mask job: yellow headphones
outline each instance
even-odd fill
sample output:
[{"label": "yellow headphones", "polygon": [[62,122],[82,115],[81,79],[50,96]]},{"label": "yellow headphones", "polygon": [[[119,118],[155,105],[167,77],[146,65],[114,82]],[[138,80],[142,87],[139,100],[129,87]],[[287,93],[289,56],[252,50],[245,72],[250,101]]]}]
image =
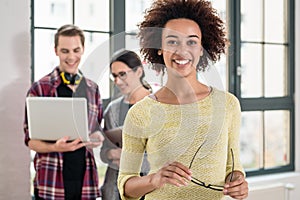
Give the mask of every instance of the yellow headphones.
[{"label": "yellow headphones", "polygon": [[69,85],[69,84],[74,85],[78,85],[80,82],[82,78],[82,75],[78,73],[79,74],[72,75],[69,73],[65,72],[61,72],[60,75],[64,84]]}]

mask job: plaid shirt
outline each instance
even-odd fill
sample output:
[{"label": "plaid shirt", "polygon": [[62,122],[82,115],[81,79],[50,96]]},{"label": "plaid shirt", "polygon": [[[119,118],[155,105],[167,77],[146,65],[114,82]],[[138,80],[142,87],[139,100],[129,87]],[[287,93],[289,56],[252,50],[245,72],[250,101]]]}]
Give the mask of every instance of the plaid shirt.
[{"label": "plaid shirt", "polygon": [[[38,189],[40,197],[46,199],[64,200],[64,186],[62,169],[63,171],[63,153],[55,152],[49,153],[36,153],[34,160],[34,163],[36,174],[34,181],[34,187]],[[102,105],[98,85],[89,79],[84,78],[87,86],[86,91],[89,110],[88,112],[89,130],[90,133],[100,129],[100,124],[102,117]],[[98,177],[96,165],[92,150],[86,149],[86,166],[82,190],[82,200],[94,199],[100,196],[100,193],[98,185]],[[27,96],[57,97],[57,88],[61,83],[58,66],[52,72],[33,84],[29,90]],[[25,111],[24,129],[25,137],[25,144],[28,146],[29,137],[26,108]]]}]

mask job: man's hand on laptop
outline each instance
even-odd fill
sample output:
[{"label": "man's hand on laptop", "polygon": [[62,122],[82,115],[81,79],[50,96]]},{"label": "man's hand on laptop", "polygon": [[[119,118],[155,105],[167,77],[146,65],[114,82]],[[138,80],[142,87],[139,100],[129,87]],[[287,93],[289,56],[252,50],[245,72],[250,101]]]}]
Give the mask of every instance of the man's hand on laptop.
[{"label": "man's hand on laptop", "polygon": [[68,142],[69,138],[69,136],[66,136],[56,141],[55,145],[54,143],[56,153],[57,152],[63,152],[74,151],[80,148],[85,146],[85,143],[82,143],[81,139],[79,138],[76,139],[70,142]]},{"label": "man's hand on laptop", "polygon": [[93,133],[89,135],[90,140],[89,142],[85,142],[85,146],[89,148],[93,148],[98,147],[101,145],[102,145],[103,141],[104,141],[104,137],[100,131],[97,131],[93,132]]}]

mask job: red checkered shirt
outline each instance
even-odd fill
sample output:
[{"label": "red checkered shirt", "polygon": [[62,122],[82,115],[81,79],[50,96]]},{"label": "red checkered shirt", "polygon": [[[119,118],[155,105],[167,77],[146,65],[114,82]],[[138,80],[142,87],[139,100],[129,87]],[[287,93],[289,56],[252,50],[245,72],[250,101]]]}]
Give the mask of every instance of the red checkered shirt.
[{"label": "red checkered shirt", "polygon": [[[34,160],[34,166],[36,171],[36,175],[34,181],[34,187],[38,189],[40,197],[46,199],[64,200],[64,186],[62,169],[63,171],[63,153],[55,152],[49,153],[36,153]],[[82,79],[87,83],[86,91],[89,110],[88,109],[89,132],[92,133],[95,131],[100,129],[100,123],[102,119],[102,105],[98,85],[92,81],[86,78]],[[95,199],[100,196],[100,193],[98,185],[98,175],[95,161],[92,150],[86,149],[86,166],[82,190],[82,200],[86,200]],[[28,92],[27,96],[32,96],[57,97],[57,88],[61,83],[58,66],[52,72],[36,82],[34,82]],[[25,137],[25,144],[28,146],[29,137],[26,108],[25,111],[24,129]]]}]

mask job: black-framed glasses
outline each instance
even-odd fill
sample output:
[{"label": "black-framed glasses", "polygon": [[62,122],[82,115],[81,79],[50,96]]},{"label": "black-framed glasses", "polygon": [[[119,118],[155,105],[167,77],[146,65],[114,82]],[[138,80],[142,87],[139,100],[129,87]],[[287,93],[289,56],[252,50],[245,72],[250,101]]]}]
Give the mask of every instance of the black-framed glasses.
[{"label": "black-framed glasses", "polygon": [[117,74],[113,73],[110,74],[110,79],[113,81],[115,81],[117,77],[122,80],[124,80],[128,77],[127,76],[128,73],[133,71],[133,69],[126,71],[121,71],[118,73]]},{"label": "black-framed glasses", "polygon": [[[207,184],[204,182],[194,177],[193,176],[191,182],[193,182],[193,183],[206,188],[213,190],[219,191],[223,191],[224,187],[225,186],[212,184]],[[234,154],[232,148],[230,149],[232,160],[232,167],[229,180],[230,180],[230,182],[232,181],[234,169]],[[193,157],[189,166],[189,169],[191,169],[193,162],[197,154],[204,143],[197,149],[197,150]]]}]

